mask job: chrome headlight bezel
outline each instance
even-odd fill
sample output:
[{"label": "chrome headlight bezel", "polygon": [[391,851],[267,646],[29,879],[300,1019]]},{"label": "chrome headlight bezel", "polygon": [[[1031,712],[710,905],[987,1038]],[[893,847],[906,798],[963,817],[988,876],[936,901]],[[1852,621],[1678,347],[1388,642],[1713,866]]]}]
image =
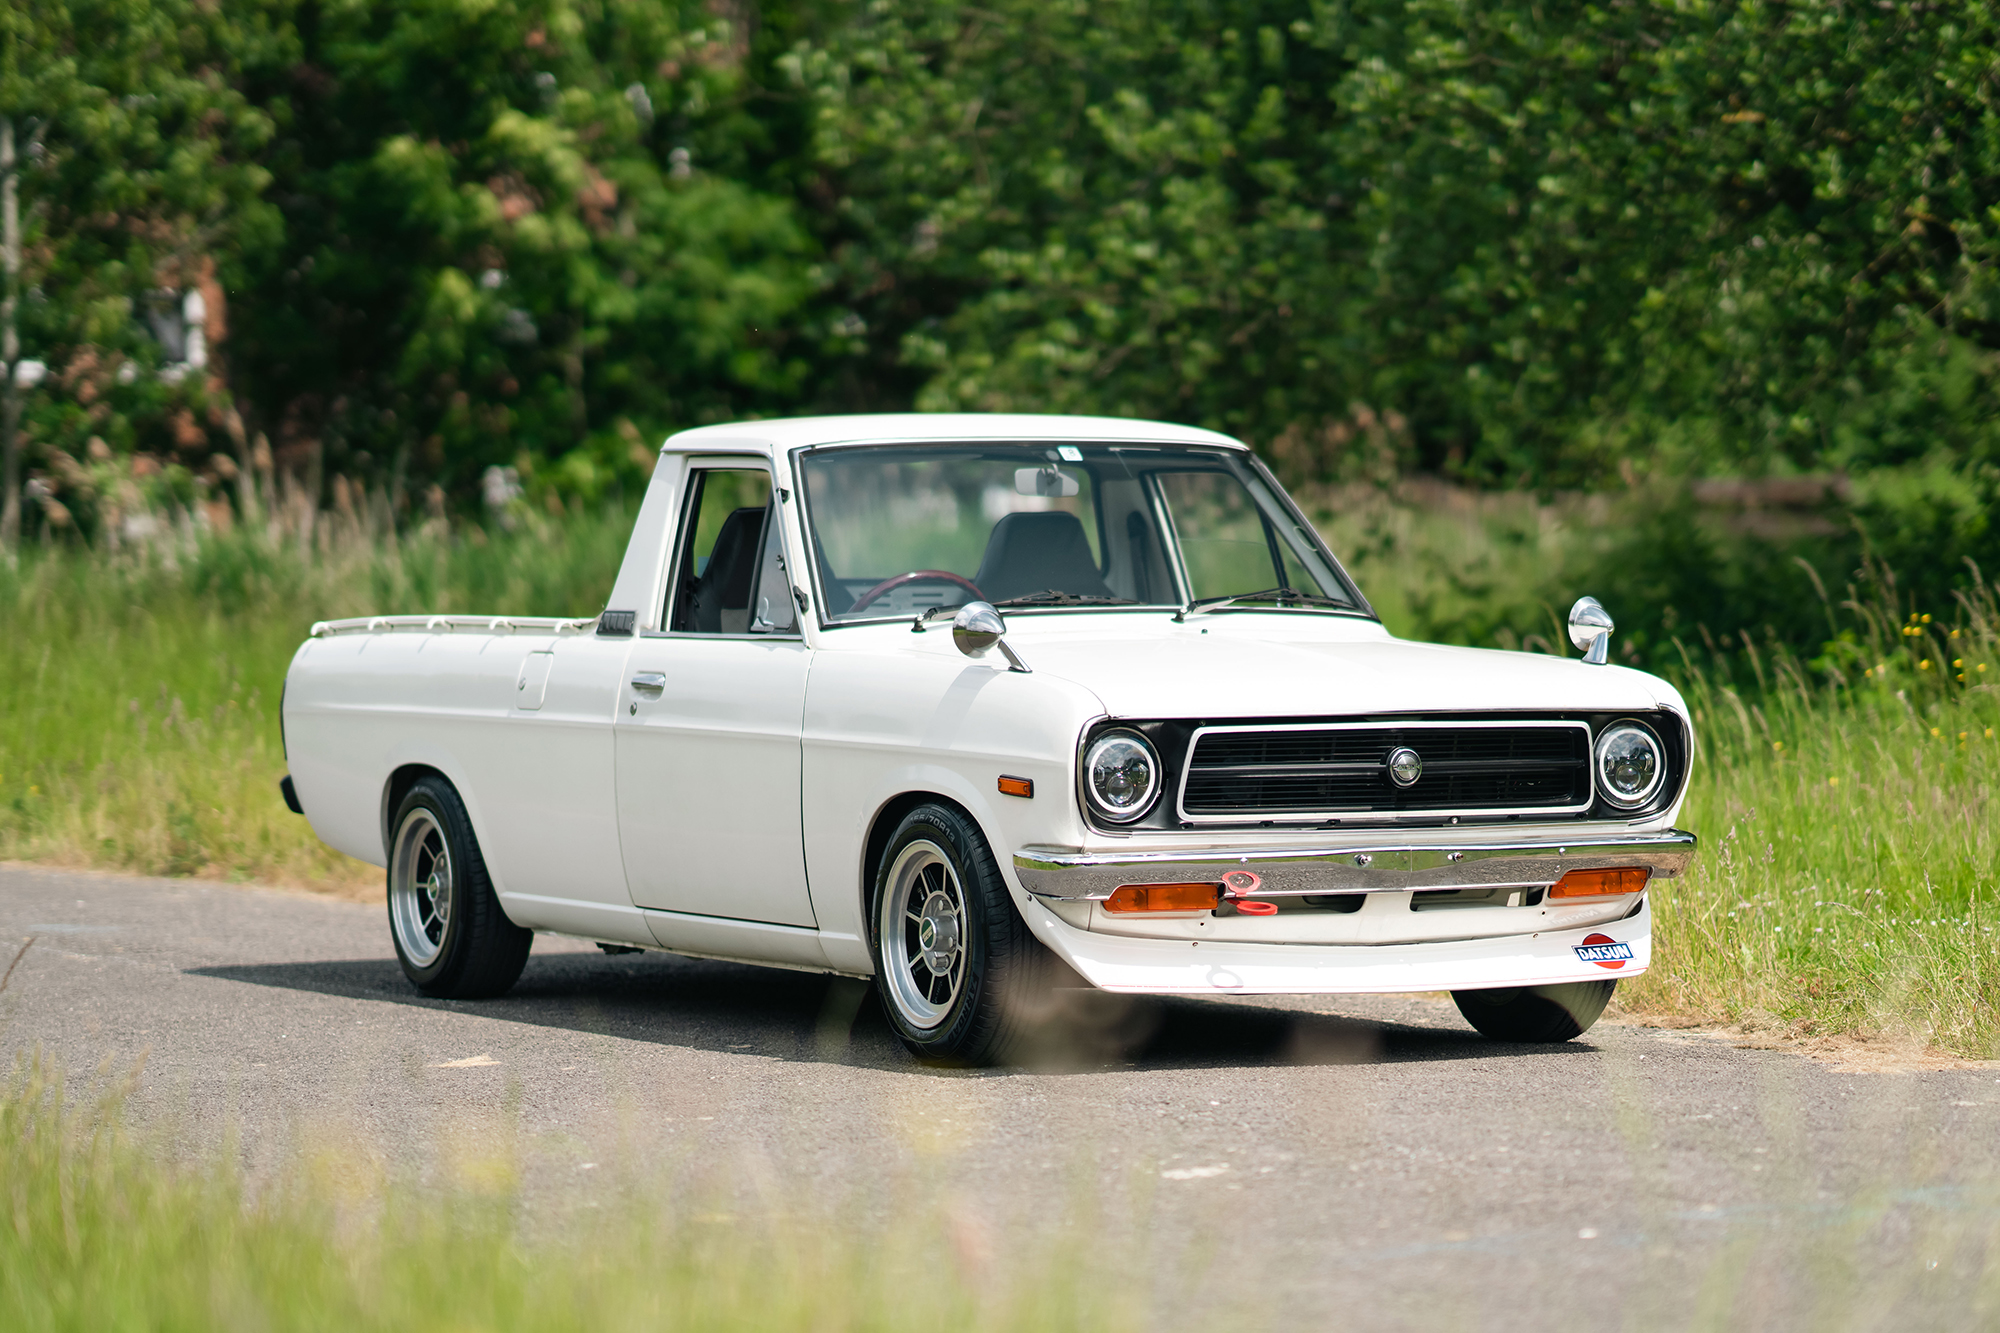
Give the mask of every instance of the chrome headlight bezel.
[{"label": "chrome headlight bezel", "polygon": [[[1114,824],[1131,824],[1144,818],[1158,802],[1165,785],[1159,751],[1149,739],[1137,731],[1121,727],[1102,732],[1092,737],[1082,753],[1079,766],[1080,787],[1086,804],[1092,816]],[[1096,774],[1099,760],[1104,750],[1119,743],[1136,747],[1145,757],[1148,777],[1142,797],[1129,806],[1121,807],[1114,804],[1099,791]]]},{"label": "chrome headlight bezel", "polygon": [[[1620,811],[1637,811],[1658,797],[1666,781],[1670,765],[1666,747],[1651,727],[1634,719],[1622,719],[1600,729],[1593,742],[1591,752],[1592,782],[1598,796]],[[1607,746],[1616,738],[1627,733],[1638,736],[1653,753],[1653,778],[1641,792],[1631,795],[1622,793],[1610,783],[1605,772]]]}]

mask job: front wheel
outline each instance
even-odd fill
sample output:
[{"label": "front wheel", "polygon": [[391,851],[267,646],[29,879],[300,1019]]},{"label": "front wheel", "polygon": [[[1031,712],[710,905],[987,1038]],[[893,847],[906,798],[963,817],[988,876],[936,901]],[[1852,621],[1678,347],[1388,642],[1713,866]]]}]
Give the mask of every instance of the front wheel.
[{"label": "front wheel", "polygon": [[913,810],[896,829],[877,869],[873,929],[878,985],[889,1019],[905,1046],[922,1060],[976,1066],[1015,1058],[1052,982],[1052,957],[1028,930],[1012,902],[994,856],[976,825],[960,811],[932,803]]},{"label": "front wheel", "polygon": [[419,778],[404,799],[396,815],[387,880],[388,911],[394,945],[406,977],[423,993],[440,998],[484,998],[503,994],[520,977],[531,947],[534,933],[507,919],[491,886],[467,812],[455,788],[439,776]]},{"label": "front wheel", "polygon": [[1451,995],[1463,1017],[1484,1036],[1494,1040],[1523,1043],[1553,1043],[1571,1040],[1589,1029],[1601,1015],[1616,988],[1616,979],[1534,987],[1455,991]]}]

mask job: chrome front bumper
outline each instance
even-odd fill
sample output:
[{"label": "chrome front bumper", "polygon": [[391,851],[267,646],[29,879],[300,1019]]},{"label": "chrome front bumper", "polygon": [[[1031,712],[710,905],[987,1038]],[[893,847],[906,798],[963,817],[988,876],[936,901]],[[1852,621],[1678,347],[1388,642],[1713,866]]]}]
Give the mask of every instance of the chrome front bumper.
[{"label": "chrome front bumper", "polygon": [[1263,880],[1257,896],[1548,886],[1575,869],[1649,867],[1655,879],[1679,877],[1695,854],[1697,837],[1674,828],[1659,833],[1453,845],[1364,845],[1274,849],[1252,846],[1083,851],[1039,846],[1022,847],[1012,857],[1021,886],[1038,898],[1061,901],[1103,900],[1125,884],[1219,881],[1226,870],[1252,869]]}]

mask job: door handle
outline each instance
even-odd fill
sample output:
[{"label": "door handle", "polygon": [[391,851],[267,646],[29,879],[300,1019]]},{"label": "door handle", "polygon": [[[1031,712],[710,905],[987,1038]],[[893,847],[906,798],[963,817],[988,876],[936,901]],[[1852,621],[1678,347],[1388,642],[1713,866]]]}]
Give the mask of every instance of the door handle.
[{"label": "door handle", "polygon": [[666,682],[666,674],[659,672],[638,672],[633,674],[630,683],[635,691],[656,698],[663,692]]}]

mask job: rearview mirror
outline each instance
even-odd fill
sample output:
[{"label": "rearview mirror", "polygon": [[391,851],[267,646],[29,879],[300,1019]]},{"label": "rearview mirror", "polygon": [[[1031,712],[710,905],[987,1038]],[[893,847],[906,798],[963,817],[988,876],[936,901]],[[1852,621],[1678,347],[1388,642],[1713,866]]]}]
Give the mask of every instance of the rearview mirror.
[{"label": "rearview mirror", "polygon": [[1022,495],[1052,497],[1074,497],[1080,493],[1080,483],[1076,478],[1063,472],[1054,466],[1038,468],[1022,468],[1015,471],[1015,484],[1017,492]]}]

